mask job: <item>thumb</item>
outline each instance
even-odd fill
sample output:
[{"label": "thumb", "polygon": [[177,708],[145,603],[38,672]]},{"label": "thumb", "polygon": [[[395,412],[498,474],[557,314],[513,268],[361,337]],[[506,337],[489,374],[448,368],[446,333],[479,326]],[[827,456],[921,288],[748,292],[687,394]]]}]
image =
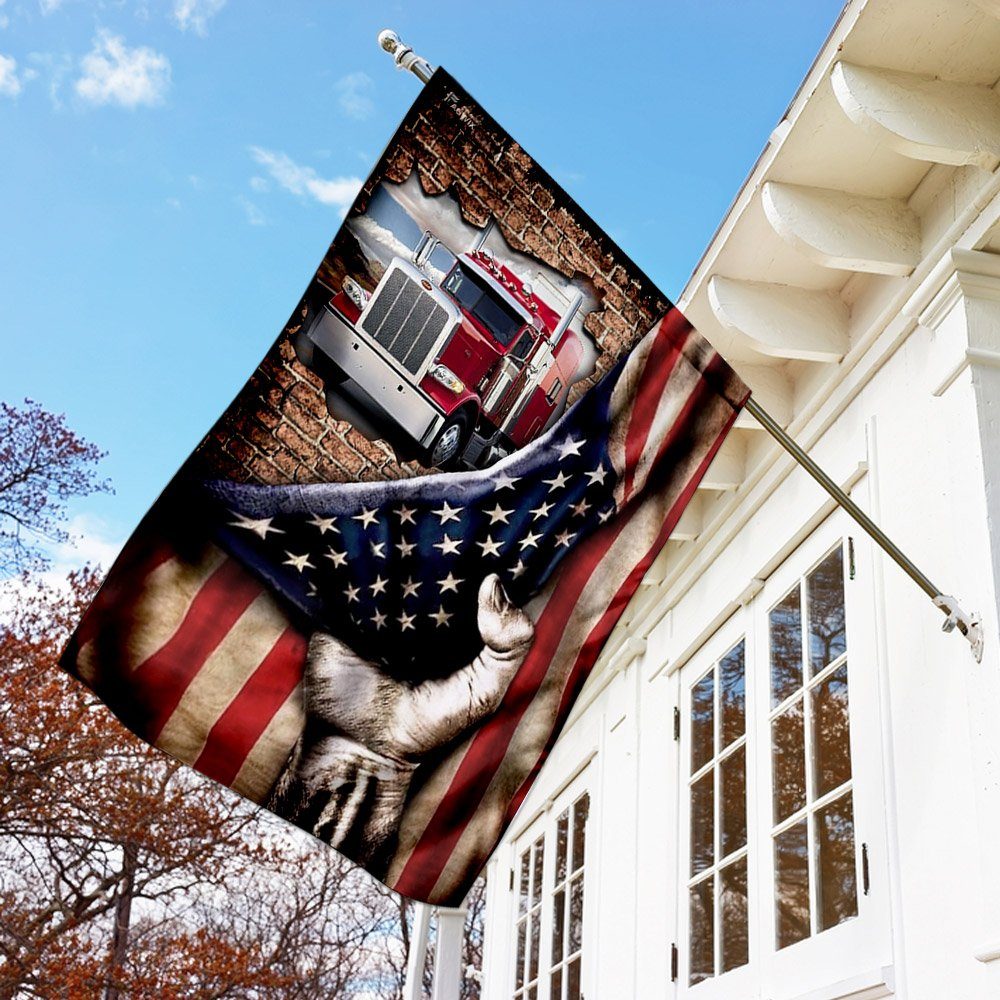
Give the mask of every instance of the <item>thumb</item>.
[{"label": "thumb", "polygon": [[534,635],[534,625],[524,611],[512,603],[496,574],[489,574],[480,585],[478,599],[477,622],[485,647],[500,655],[530,644]]},{"label": "thumb", "polygon": [[411,690],[399,703],[401,729],[406,732],[407,754],[425,753],[449,741],[478,723],[495,710],[530,649],[534,636],[534,625],[525,612],[512,603],[496,575],[485,577],[480,589],[477,621],[485,647],[471,663],[447,677],[424,682]]}]

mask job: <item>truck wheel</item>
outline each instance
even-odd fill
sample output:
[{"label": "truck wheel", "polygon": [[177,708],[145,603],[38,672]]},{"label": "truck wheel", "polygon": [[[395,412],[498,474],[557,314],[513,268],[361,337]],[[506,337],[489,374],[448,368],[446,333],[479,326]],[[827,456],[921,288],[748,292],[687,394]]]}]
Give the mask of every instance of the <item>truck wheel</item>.
[{"label": "truck wheel", "polygon": [[424,464],[443,469],[455,468],[466,445],[470,428],[470,421],[465,411],[460,411],[446,420],[433,442],[425,451]]}]

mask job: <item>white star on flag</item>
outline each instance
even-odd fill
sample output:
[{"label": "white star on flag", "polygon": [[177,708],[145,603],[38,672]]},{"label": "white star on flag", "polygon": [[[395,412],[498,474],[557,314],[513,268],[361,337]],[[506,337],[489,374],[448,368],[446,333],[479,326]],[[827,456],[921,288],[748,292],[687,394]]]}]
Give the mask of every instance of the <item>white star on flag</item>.
[{"label": "white star on flag", "polygon": [[504,524],[508,524],[508,515],[512,514],[514,510],[503,509],[498,502],[492,511],[485,511],[489,516],[491,525],[499,521]]},{"label": "white star on flag", "polygon": [[402,586],[403,591],[402,596],[404,598],[416,596],[421,585],[421,581],[414,581],[411,575]]},{"label": "white star on flag", "polygon": [[482,549],[482,553],[484,557],[489,556],[499,556],[502,545],[502,541],[497,541],[493,540],[492,536],[488,535],[485,541],[474,543]]},{"label": "white star on flag", "polygon": [[378,631],[385,626],[387,619],[387,615],[383,613],[376,611],[371,620]]},{"label": "white star on flag", "polygon": [[561,461],[570,456],[579,456],[581,448],[584,442],[582,440],[578,441],[572,438],[567,438],[557,446],[560,453],[559,460]]},{"label": "white star on flag", "polygon": [[438,543],[434,543],[433,547],[441,550],[442,555],[457,554],[460,549],[460,538],[452,538],[447,535]]},{"label": "white star on flag", "polygon": [[252,532],[264,540],[269,533],[284,534],[285,532],[280,529],[271,527],[273,518],[262,518],[256,519],[245,516],[236,512],[231,512],[238,519],[229,523],[230,525],[243,528]]},{"label": "white star on flag", "polygon": [[385,578],[382,578],[379,574],[376,579],[370,586],[373,596],[379,594],[385,593],[386,587],[389,581]]},{"label": "white star on flag", "polygon": [[542,537],[541,533],[537,534],[529,531],[519,542],[520,548],[522,551],[526,548],[531,547],[537,548],[538,544],[538,540]]},{"label": "white star on flag", "polygon": [[339,552],[330,547],[324,557],[331,560],[336,567],[346,566],[347,558],[346,552]]},{"label": "white star on flag", "polygon": [[554,504],[543,502],[539,507],[531,509],[530,513],[533,515],[533,520],[536,520],[547,517]]},{"label": "white star on flag", "polygon": [[405,631],[408,629],[415,629],[413,623],[416,616],[407,614],[404,611],[397,619],[401,626],[401,631]]},{"label": "white star on flag", "polygon": [[596,484],[603,485],[605,479],[607,475],[607,470],[604,469],[603,463],[599,463],[596,469],[592,471],[584,472],[591,484]]},{"label": "white star on flag", "polygon": [[381,542],[376,543],[372,542],[370,546],[373,555],[378,558],[384,559],[385,555],[384,551],[385,543]]},{"label": "white star on flag", "polygon": [[565,547],[569,547],[572,539],[576,537],[576,533],[565,530],[559,533],[558,533],[555,539],[556,544]]},{"label": "white star on flag", "polygon": [[402,505],[396,512],[400,519],[401,524],[409,523],[411,524],[415,524],[414,517],[415,510]]},{"label": "white star on flag", "polygon": [[301,555],[294,555],[290,552],[286,551],[287,558],[284,562],[285,565],[291,565],[300,572],[304,572],[305,569],[309,569],[316,568],[308,560],[308,553]]},{"label": "white star on flag", "polygon": [[515,477],[501,473],[496,476],[494,480],[494,488],[496,491],[511,488],[519,481],[521,477]]},{"label": "white star on flag", "polygon": [[585,499],[581,499],[578,503],[571,505],[570,509],[574,516],[584,516],[591,506]]},{"label": "white star on flag", "polygon": [[402,538],[395,546],[401,553],[403,558],[410,556],[414,549],[417,548],[416,544],[408,542],[405,538]]},{"label": "white star on flag", "polygon": [[359,600],[358,596],[361,590],[349,584],[347,588],[343,592],[347,598],[349,603],[356,602]]},{"label": "white star on flag", "polygon": [[564,488],[566,484],[571,481],[571,477],[567,476],[560,470],[555,478],[543,480],[544,483],[549,486],[549,492],[559,489]]},{"label": "white star on flag", "polygon": [[458,593],[458,585],[464,581],[455,577],[450,571],[446,578],[438,581],[441,594],[447,591]]},{"label": "white star on flag", "polygon": [[336,527],[334,518],[322,518],[317,515],[310,519],[307,523],[319,529],[321,535],[325,535],[329,530],[339,534],[339,529]]},{"label": "white star on flag", "polygon": [[453,617],[453,613],[445,612],[442,604],[439,608],[437,612],[431,613],[427,616],[436,622],[436,628],[447,624],[451,617]]},{"label": "white star on flag", "polygon": [[452,507],[444,500],[443,506],[433,511],[435,515],[439,516],[440,520],[440,524],[444,524],[451,520],[459,522],[459,512],[464,508],[460,507]]},{"label": "white star on flag", "polygon": [[373,509],[363,508],[361,514],[353,515],[352,519],[360,521],[364,527],[377,523],[377,508]]}]

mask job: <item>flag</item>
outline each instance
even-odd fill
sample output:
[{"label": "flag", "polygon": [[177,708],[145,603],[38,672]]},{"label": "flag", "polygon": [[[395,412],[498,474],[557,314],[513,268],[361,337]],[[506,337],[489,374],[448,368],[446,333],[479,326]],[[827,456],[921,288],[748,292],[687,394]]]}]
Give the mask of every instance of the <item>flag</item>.
[{"label": "flag", "polygon": [[[63,664],[88,684],[142,737],[316,835],[407,896],[445,905],[461,901],[527,793],[610,633],[672,530],[747,398],[748,391],[715,351],[450,77],[438,70],[377,167],[274,350],[278,367],[262,367],[140,525],[66,650]],[[542,217],[531,231],[507,210],[498,226],[469,227],[469,206],[507,203],[511,174]],[[378,467],[350,475],[338,446],[352,440]],[[455,212],[399,174],[459,189]],[[663,313],[629,340],[619,337],[624,314],[639,321],[654,302]],[[555,252],[528,237],[544,231],[549,218],[561,226]],[[597,264],[581,276],[579,254],[590,239]],[[325,406],[321,417],[299,411],[317,397]],[[267,370],[281,376],[277,394],[267,388]],[[465,179],[448,174],[468,161]],[[256,452],[233,446],[257,440]]]}]

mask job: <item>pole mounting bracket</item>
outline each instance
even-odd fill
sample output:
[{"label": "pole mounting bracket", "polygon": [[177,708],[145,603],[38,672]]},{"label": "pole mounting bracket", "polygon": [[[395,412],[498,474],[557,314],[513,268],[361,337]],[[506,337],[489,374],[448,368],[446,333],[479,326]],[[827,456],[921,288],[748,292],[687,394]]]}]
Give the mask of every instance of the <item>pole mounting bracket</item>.
[{"label": "pole mounting bracket", "polygon": [[982,661],[984,642],[984,637],[981,621],[978,613],[966,613],[956,599],[949,595],[939,594],[932,599],[934,604],[944,612],[947,616],[942,626],[942,630],[949,633],[956,629],[964,635],[969,642],[975,659],[977,663]]}]

